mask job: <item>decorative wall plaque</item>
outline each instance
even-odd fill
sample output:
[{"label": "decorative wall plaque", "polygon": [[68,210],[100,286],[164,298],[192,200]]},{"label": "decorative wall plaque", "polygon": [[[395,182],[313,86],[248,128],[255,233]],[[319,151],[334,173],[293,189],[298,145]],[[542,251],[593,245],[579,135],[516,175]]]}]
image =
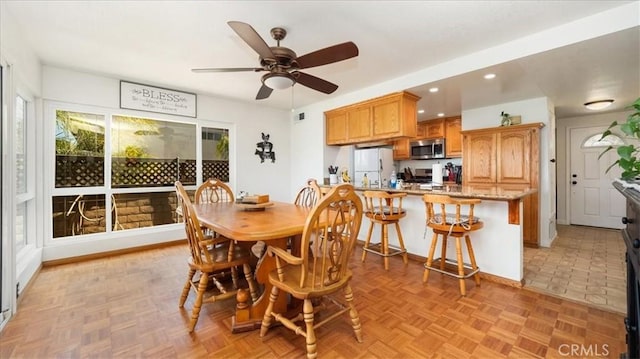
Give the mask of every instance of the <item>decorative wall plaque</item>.
[{"label": "decorative wall plaque", "polygon": [[138,110],[190,117],[197,117],[197,99],[196,94],[157,87],[124,81],[120,81],[120,108]]}]

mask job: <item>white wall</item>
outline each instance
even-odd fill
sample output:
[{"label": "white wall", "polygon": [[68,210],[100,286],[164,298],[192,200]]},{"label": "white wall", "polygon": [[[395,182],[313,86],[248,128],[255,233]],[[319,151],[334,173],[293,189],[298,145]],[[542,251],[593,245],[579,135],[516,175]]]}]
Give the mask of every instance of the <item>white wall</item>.
[{"label": "white wall", "polygon": [[[559,224],[570,224],[570,215],[569,211],[570,203],[570,194],[568,185],[571,181],[570,174],[570,155],[569,151],[570,141],[570,129],[575,128],[598,126],[608,126],[614,121],[622,122],[633,112],[631,111],[620,111],[616,112],[603,113],[585,116],[557,119],[557,135],[556,133],[557,144],[557,220]],[[623,136],[621,132],[617,132],[618,135]]]}]

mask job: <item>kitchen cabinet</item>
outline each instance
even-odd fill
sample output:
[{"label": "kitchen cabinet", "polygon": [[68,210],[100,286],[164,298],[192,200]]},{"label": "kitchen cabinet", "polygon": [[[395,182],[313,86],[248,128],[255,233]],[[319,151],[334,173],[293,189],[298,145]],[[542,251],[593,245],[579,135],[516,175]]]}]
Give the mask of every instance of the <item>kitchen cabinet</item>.
[{"label": "kitchen cabinet", "polygon": [[462,156],[462,136],[460,132],[461,130],[461,117],[450,117],[446,118],[444,122],[445,142],[445,154],[447,158],[453,158]]},{"label": "kitchen cabinet", "polygon": [[[463,173],[463,185],[494,184],[524,185],[533,188],[538,188],[539,184],[540,140],[540,130],[543,126],[542,122],[529,124],[466,131],[462,131]],[[524,242],[525,246],[538,247],[539,193],[523,198],[523,222]]]},{"label": "kitchen cabinet", "polygon": [[402,138],[412,138],[416,137],[417,113],[417,103],[419,97],[407,92],[399,92],[325,112],[326,140],[327,145],[338,145],[353,144]]},{"label": "kitchen cabinet", "polygon": [[347,113],[347,134],[349,141],[357,141],[362,142],[367,141],[372,138],[373,130],[371,119],[371,108],[367,106],[361,106],[350,109]]},{"label": "kitchen cabinet", "polygon": [[396,161],[402,160],[406,160],[410,159],[411,151],[410,147],[410,143],[414,139],[408,139],[404,138],[406,139],[401,139],[394,141],[393,146],[393,159]]},{"label": "kitchen cabinet", "polygon": [[325,117],[326,125],[326,139],[327,143],[340,144],[347,143],[347,111],[334,111],[330,113],[326,113]]},{"label": "kitchen cabinet", "polygon": [[445,137],[445,130],[444,119],[435,119],[422,122],[421,125],[424,126],[424,134],[423,138],[429,138],[427,139],[437,138],[441,138]]}]

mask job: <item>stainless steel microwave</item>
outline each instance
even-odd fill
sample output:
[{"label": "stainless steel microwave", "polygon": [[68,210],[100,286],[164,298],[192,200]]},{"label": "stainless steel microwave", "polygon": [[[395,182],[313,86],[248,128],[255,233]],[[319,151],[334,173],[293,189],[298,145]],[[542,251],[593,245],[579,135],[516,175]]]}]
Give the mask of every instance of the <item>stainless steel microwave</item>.
[{"label": "stainless steel microwave", "polygon": [[414,141],[410,143],[411,155],[411,159],[432,159],[445,158],[445,138],[439,138],[437,139],[425,139],[427,140]]}]

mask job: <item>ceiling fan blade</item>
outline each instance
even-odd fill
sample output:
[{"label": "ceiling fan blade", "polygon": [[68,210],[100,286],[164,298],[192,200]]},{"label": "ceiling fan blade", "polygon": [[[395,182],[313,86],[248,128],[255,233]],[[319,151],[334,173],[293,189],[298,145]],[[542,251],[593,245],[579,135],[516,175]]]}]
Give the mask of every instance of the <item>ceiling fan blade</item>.
[{"label": "ceiling fan blade", "polygon": [[275,60],[275,57],[269,46],[266,43],[255,30],[253,27],[248,24],[242,22],[236,21],[229,21],[228,24],[253,50],[257,52],[262,59],[268,59]]},{"label": "ceiling fan blade", "polygon": [[297,83],[321,92],[328,94],[330,94],[337,90],[338,86],[332,83],[314,76],[299,71],[291,72]]},{"label": "ceiling fan blade", "polygon": [[296,60],[299,69],[309,68],[328,64],[348,59],[359,55],[359,51],[356,45],[352,42],[346,42],[341,44],[336,45],[312,52],[299,57]]},{"label": "ceiling fan blade", "polygon": [[261,68],[194,68],[196,69],[191,69],[192,72],[197,73],[219,72],[246,72],[250,71],[255,72],[263,71],[265,69]]},{"label": "ceiling fan blade", "polygon": [[273,90],[269,87],[263,84],[262,85],[258,92],[256,96],[256,100],[265,99],[269,97]]}]

